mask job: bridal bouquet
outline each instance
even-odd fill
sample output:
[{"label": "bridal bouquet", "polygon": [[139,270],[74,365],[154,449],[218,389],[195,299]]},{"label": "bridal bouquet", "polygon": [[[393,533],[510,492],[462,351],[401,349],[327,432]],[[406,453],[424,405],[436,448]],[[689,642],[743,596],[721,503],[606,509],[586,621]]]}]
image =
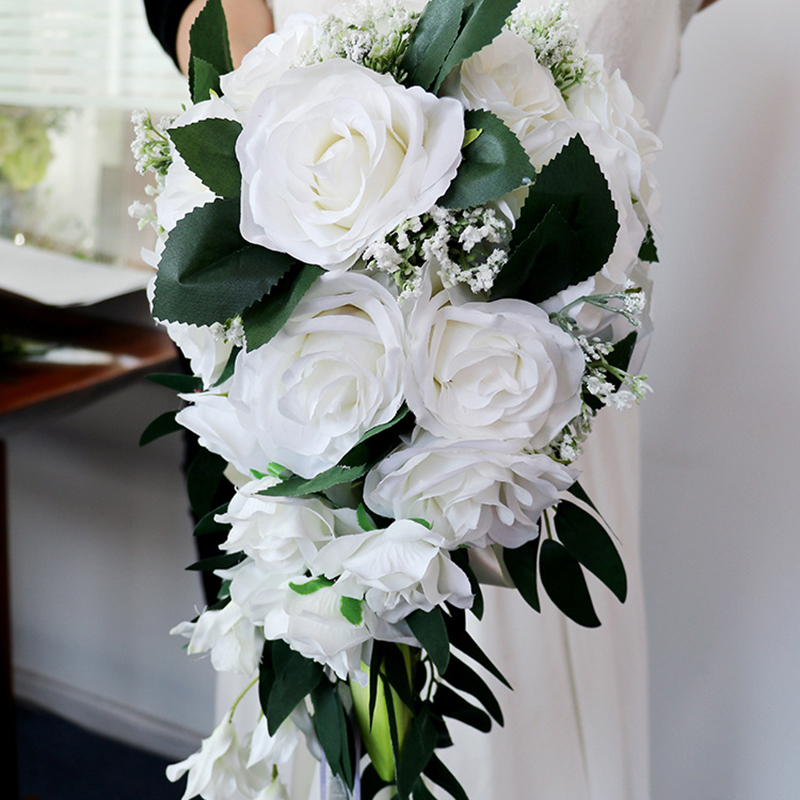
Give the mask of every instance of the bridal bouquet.
[{"label": "bridal bouquet", "polygon": [[[195,376],[154,378],[182,393],[182,410],[152,423],[143,440],[183,427],[196,434],[204,450],[187,472],[193,506],[206,512],[195,533],[224,533],[221,554],[194,565],[224,579],[217,603],[174,630],[188,637],[189,653],[208,653],[216,670],[246,675],[263,711],[255,725],[245,725],[233,709],[198,752],[168,771],[173,781],[188,773],[186,797],[275,799],[286,796],[287,766],[301,737],[348,796],[430,799],[434,783],[457,799],[467,795],[435,751],[450,744],[449,719],[487,731],[503,714],[483,674],[506,681],[466,629],[466,612],[482,618],[482,580],[504,581],[538,611],[540,587],[576,624],[599,626],[583,571],[590,570],[622,601],[627,593],[624,566],[573,465],[599,408],[638,402],[648,387],[629,367],[645,302],[647,263],[656,259],[651,230],[656,197],[647,167],[658,145],[623,79],[582,48],[562,3],[538,14],[514,8],[517,0],[432,0],[420,15],[393,1],[353,2],[318,20],[298,14],[232,68],[220,2],[210,0],[191,31],[190,107],[173,121],[137,116],[138,169],[156,173],[155,209],[135,209],[158,230],[151,308],[190,362]],[[221,479],[233,485],[231,501],[212,510],[208,500]]]}]

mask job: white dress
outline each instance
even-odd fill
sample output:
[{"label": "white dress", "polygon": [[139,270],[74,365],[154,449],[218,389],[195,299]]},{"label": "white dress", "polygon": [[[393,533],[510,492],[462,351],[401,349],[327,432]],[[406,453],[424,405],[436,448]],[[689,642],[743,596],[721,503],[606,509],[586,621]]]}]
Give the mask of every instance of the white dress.
[{"label": "white dress", "polygon": [[[591,587],[602,625],[599,629],[585,629],[571,623],[543,599],[543,612],[536,615],[513,590],[487,587],[486,616],[473,633],[516,689],[512,694],[496,683],[507,724],[485,735],[454,723],[450,726],[457,746],[440,753],[473,799],[492,800],[648,800],[649,781],[646,644],[639,553],[639,432],[637,411],[606,411],[599,417],[582,462],[582,482],[616,532],[630,582],[629,597],[623,606],[600,585]],[[591,52],[602,53],[610,73],[618,67],[646,108],[648,120],[657,128],[678,66],[680,34],[701,0],[570,0],[569,7]],[[293,12],[323,13],[340,0],[271,0],[276,28]],[[306,780],[295,780],[294,799],[307,798]],[[533,8],[548,5],[550,0],[523,0],[523,4]],[[410,5],[422,7],[425,0],[413,0]]]}]

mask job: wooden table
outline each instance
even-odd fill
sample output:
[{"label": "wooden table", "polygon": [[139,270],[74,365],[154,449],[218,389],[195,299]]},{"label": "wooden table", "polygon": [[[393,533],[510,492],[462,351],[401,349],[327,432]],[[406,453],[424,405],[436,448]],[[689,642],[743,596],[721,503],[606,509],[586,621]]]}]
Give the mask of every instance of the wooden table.
[{"label": "wooden table", "polygon": [[96,354],[98,363],[76,364],[53,363],[22,359],[0,363],[0,637],[2,645],[2,717],[7,730],[5,738],[11,741],[13,774],[8,785],[12,799],[19,796],[16,768],[16,738],[14,728],[8,530],[7,466],[5,440],[10,435],[45,419],[83,406],[120,388],[147,373],[168,370],[176,360],[176,349],[164,332],[151,324],[144,326],[121,323],[91,315],[86,312],[43,306],[0,292],[0,331],[24,337],[50,345],[75,348]]}]

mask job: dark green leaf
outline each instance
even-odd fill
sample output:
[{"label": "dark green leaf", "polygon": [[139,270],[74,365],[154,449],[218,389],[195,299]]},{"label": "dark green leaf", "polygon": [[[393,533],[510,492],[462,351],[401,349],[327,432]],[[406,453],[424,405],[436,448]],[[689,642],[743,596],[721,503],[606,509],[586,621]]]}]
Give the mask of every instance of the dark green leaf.
[{"label": "dark green leaf", "polygon": [[179,393],[188,394],[202,389],[202,380],[193,376],[182,374],[167,374],[155,373],[146,376],[147,380],[170,389]]},{"label": "dark green leaf", "polygon": [[417,85],[427,90],[431,87],[440,72],[444,59],[455,41],[460,29],[464,6],[464,0],[431,0],[424,8],[414,32],[411,37],[400,68],[407,73],[406,86]]},{"label": "dark green leaf", "polygon": [[215,534],[226,533],[231,529],[231,525],[220,523],[215,520],[215,516],[226,513],[228,509],[228,503],[226,503],[210,511],[201,518],[200,518],[193,531],[193,536],[202,536],[210,534]]},{"label": "dark green leaf", "polygon": [[265,715],[267,710],[269,696],[275,681],[275,672],[272,660],[272,641],[267,640],[262,649],[262,655],[259,667],[259,673],[258,692],[260,707]]},{"label": "dark green leaf", "polygon": [[563,501],[559,504],[555,518],[555,527],[558,538],[572,556],[609,588],[622,603],[627,596],[627,582],[625,568],[613,541],[603,526],[596,518],[573,503]]},{"label": "dark green leaf", "polygon": [[536,177],[535,171],[519,140],[497,116],[486,110],[467,110],[465,114],[465,122],[468,128],[478,128],[482,130],[482,134],[462,151],[463,158],[456,177],[438,204],[448,208],[463,209],[486,204],[516,189]]},{"label": "dark green leaf", "polygon": [[341,777],[348,787],[352,788],[354,784],[354,777],[357,766],[354,762],[353,734],[336,685],[324,680],[311,693],[314,710],[314,727],[333,774]]},{"label": "dark green leaf", "polygon": [[304,657],[292,649],[281,640],[275,640],[272,647],[272,661],[275,674],[275,680],[269,695],[266,712],[269,734],[273,735],[298,704],[321,683],[324,676],[323,668],[320,664]]},{"label": "dark green leaf", "polygon": [[520,0],[473,0],[464,4],[465,11],[461,31],[443,63],[433,88],[435,94],[452,69],[488,44],[501,32],[506,20]]},{"label": "dark green leaf", "polygon": [[436,800],[435,797],[428,789],[420,777],[415,785],[413,791],[413,800]]},{"label": "dark green leaf", "polygon": [[175,419],[178,410],[163,413],[146,426],[140,437],[139,445],[143,446],[163,436],[182,430],[182,426]]},{"label": "dark green leaf", "polygon": [[482,590],[469,561],[469,550],[466,548],[462,548],[450,552],[451,559],[467,576],[470,582],[471,590],[474,596],[473,603],[470,610],[478,620],[482,619],[484,611],[484,604]]},{"label": "dark green leaf", "polygon": [[463,788],[455,777],[439,758],[434,754],[423,772],[432,781],[450,794],[456,800],[470,800]]},{"label": "dark green leaf", "polygon": [[530,189],[514,232],[511,256],[495,282],[492,297],[520,297],[534,303],[539,302],[566,288],[594,275],[605,265],[615,245],[619,225],[617,212],[604,174],[580,136],[575,136],[540,172]]},{"label": "dark green leaf", "polygon": [[652,263],[656,263],[659,261],[657,249],[653,233],[652,228],[648,227],[645,238],[640,248],[638,255],[640,260]]},{"label": "dark green leaf", "polygon": [[241,563],[246,557],[245,553],[238,552],[201,559],[185,568],[190,571],[202,571],[206,572],[216,570],[229,569]]},{"label": "dark green leaf", "polygon": [[239,231],[239,203],[237,199],[218,199],[191,212],[170,232],[156,278],[153,314],[157,319],[209,326],[216,322],[223,323],[242,312],[270,292],[282,277],[295,266],[292,257],[245,242]]},{"label": "dark green leaf", "polygon": [[195,103],[208,99],[211,90],[221,95],[218,77],[234,69],[229,45],[227,24],[221,0],[208,0],[192,24],[189,34],[190,54],[189,83],[192,99]]},{"label": "dark green leaf", "polygon": [[447,629],[442,610],[437,607],[429,612],[418,610],[406,617],[406,621],[414,635],[428,654],[439,672],[443,673],[447,668],[449,662],[450,648]]},{"label": "dark green leaf", "polygon": [[450,616],[445,618],[447,622],[449,640],[452,647],[456,648],[482,666],[498,680],[510,689],[511,685],[502,673],[474,640],[466,630],[463,622],[459,623],[459,618],[464,619],[464,614],[458,610],[451,610]]},{"label": "dark green leaf", "polygon": [[596,511],[598,510],[588,494],[583,488],[579,482],[576,481],[569,487],[568,492]]},{"label": "dark green leaf", "polygon": [[211,509],[211,504],[214,500],[215,494],[223,475],[227,462],[220,456],[201,447],[189,466],[186,475],[187,492],[191,508],[197,518],[203,518]]},{"label": "dark green leaf", "polygon": [[397,770],[397,780],[396,785],[400,798],[409,798],[420,776],[433,754],[436,745],[437,735],[427,707],[422,707],[414,717],[404,741]]},{"label": "dark green leaf", "polygon": [[433,707],[435,713],[455,719],[468,725],[482,732],[488,733],[491,729],[492,725],[490,717],[486,712],[470,703],[448,687],[440,684],[436,690]]},{"label": "dark green leaf", "polygon": [[382,671],[392,689],[407,708],[413,711],[415,698],[412,694],[409,678],[408,664],[402,650],[396,645],[391,645],[386,649],[383,661]]},{"label": "dark green leaf", "polygon": [[284,274],[272,291],[255,304],[243,311],[242,318],[248,350],[254,350],[271,340],[285,324],[296,307],[319,276],[325,271],[321,267],[310,265],[303,265]]},{"label": "dark green leaf", "polygon": [[169,129],[169,136],[189,168],[211,191],[224,198],[238,198],[241,192],[241,172],[235,150],[236,141],[243,127],[237,120],[210,118],[197,121],[190,124]]},{"label": "dark green leaf", "polygon": [[520,594],[529,606],[538,612],[541,610],[537,585],[537,565],[538,551],[540,538],[539,537],[516,548],[503,548],[503,561],[510,576]]},{"label": "dark green leaf", "polygon": [[542,542],[540,560],[540,573],[543,587],[556,606],[568,617],[578,624],[587,627],[598,627],[600,622],[596,615],[584,576],[578,561],[571,555],[563,545],[551,539]]},{"label": "dark green leaf", "polygon": [[213,387],[219,387],[232,377],[235,369],[235,363],[239,353],[241,352],[241,347],[234,346],[232,349],[220,376],[215,383]]},{"label": "dark green leaf", "polygon": [[329,469],[312,479],[305,479],[299,476],[290,477],[279,484],[259,492],[259,494],[267,496],[286,496],[293,497],[314,494],[325,491],[335,486],[352,482],[361,478],[369,471],[370,465],[363,465],[359,467],[343,467],[337,466]]},{"label": "dark green leaf", "polygon": [[[612,352],[608,355],[606,359],[611,366],[621,370],[626,371],[630,363],[635,347],[637,340],[637,332],[633,331],[620,341],[614,345]],[[614,379],[614,376],[609,376],[610,380],[615,381],[615,385],[618,387],[620,383],[618,379]]]},{"label": "dark green leaf", "polygon": [[450,663],[446,672],[442,677],[448,683],[455,688],[472,695],[501,726],[505,723],[500,705],[487,684],[478,674],[459,659],[451,654]]},{"label": "dark green leaf", "polygon": [[361,796],[362,800],[372,800],[379,791],[390,784],[380,778],[373,765],[369,763],[361,774]]}]

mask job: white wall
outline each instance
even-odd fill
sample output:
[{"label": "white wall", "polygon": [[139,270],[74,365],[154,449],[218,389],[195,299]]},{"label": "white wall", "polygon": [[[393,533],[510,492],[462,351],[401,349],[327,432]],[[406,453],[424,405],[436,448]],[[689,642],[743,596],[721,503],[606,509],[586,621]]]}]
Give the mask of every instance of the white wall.
[{"label": "white wall", "polygon": [[659,169],[666,204],[661,266],[656,270],[657,329],[647,367],[656,391],[644,404],[644,557],[650,633],[654,800],[793,800],[800,795],[800,523],[800,354],[794,337],[800,282],[800,5],[795,0],[755,3],[745,0],[722,0],[692,21],[684,42],[683,67],[661,130],[665,148]]}]

